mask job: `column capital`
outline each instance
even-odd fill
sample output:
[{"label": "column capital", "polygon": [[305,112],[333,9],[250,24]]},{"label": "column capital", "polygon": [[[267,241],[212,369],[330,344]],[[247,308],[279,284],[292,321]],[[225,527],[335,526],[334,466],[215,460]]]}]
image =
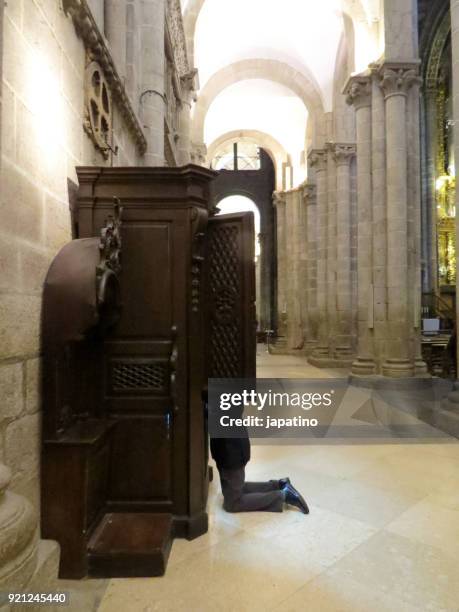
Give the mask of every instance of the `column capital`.
[{"label": "column capital", "polygon": [[273,194],[273,206],[277,208],[278,208],[286,203],[286,195],[284,191],[274,191]]},{"label": "column capital", "polygon": [[197,88],[196,81],[197,69],[194,69],[180,76],[180,82],[182,95],[181,100],[182,103],[187,104],[191,106],[191,102],[195,99],[195,93]]},{"label": "column capital", "polygon": [[315,204],[316,202],[316,184],[306,183],[302,185],[302,195],[305,200],[307,205]]},{"label": "column capital", "polygon": [[325,171],[327,167],[327,154],[328,152],[326,148],[322,149],[312,149],[308,156],[311,167],[315,167],[317,171]]},{"label": "column capital", "polygon": [[345,95],[347,104],[354,106],[356,110],[357,110],[363,107],[367,107],[371,106],[371,78],[370,73],[363,73],[357,75],[351,76],[348,80],[344,88],[343,92]]},{"label": "column capital", "polygon": [[419,74],[419,62],[384,62],[379,68],[378,72],[379,80],[379,84],[384,94],[386,99],[392,96],[397,95],[406,96],[412,86],[422,84],[422,80]]},{"label": "column capital", "polygon": [[197,165],[206,165],[207,146],[203,143],[191,143],[191,150],[190,154],[191,162]]},{"label": "column capital", "polygon": [[348,165],[356,153],[356,145],[351,143],[335,143],[333,150],[333,154],[337,165]]}]

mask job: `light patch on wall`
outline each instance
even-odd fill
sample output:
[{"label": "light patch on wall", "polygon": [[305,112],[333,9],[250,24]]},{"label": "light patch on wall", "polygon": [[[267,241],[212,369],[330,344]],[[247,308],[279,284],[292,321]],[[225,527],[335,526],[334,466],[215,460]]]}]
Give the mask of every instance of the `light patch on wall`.
[{"label": "light patch on wall", "polygon": [[375,61],[380,58],[381,53],[378,35],[378,28],[376,24],[371,24],[364,22],[354,21],[355,45],[355,72],[358,73],[365,71],[368,67],[370,63]]},{"label": "light patch on wall", "polygon": [[26,64],[26,74],[24,74],[24,81],[27,85],[26,102],[28,108],[34,117],[33,128],[33,133],[29,134],[29,139],[34,139],[41,157],[37,161],[46,173],[52,172],[62,157],[62,147],[66,140],[66,124],[64,114],[64,103],[61,92],[57,73],[55,66],[51,66],[41,52],[30,50],[28,54]]},{"label": "light patch on wall", "polygon": [[302,101],[289,89],[279,84],[261,79],[249,79],[235,84],[225,89],[212,103],[206,116],[204,130],[205,143],[209,145],[223,134],[236,130],[257,130],[268,134],[277,140],[289,155],[292,161],[294,176],[294,185],[301,183],[305,177],[305,169],[302,153],[304,149],[308,112]]}]

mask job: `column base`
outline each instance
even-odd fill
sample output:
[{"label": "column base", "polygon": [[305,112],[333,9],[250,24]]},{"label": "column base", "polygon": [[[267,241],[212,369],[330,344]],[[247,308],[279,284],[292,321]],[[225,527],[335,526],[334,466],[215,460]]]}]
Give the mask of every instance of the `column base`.
[{"label": "column base", "polygon": [[329,354],[330,350],[328,345],[326,344],[321,343],[317,343],[312,353],[313,358],[314,357],[321,358],[325,358],[329,357]]},{"label": "column base", "polygon": [[16,591],[23,589],[31,579],[37,566],[38,540],[36,536],[37,524],[37,517],[28,499],[7,490],[11,480],[11,470],[0,463],[0,555],[1,559],[0,578],[0,583],[5,590]]},{"label": "column base", "polygon": [[327,347],[323,346],[321,347],[317,347],[312,353],[308,359],[310,364],[320,368],[350,368],[354,360],[352,353],[352,349],[348,346],[337,346],[333,351]]},{"label": "column base", "polygon": [[376,364],[373,358],[365,356],[358,356],[352,363],[352,374],[359,376],[371,376],[376,374]]},{"label": "column base", "polygon": [[390,358],[385,361],[382,366],[382,374],[387,377],[394,378],[409,378],[415,376],[415,367],[413,362],[408,359],[396,358]]},{"label": "column base", "polygon": [[304,346],[304,350],[307,356],[311,355],[317,347],[317,341],[313,340],[306,340]]},{"label": "column base", "polygon": [[424,375],[429,376],[428,367],[427,365],[423,360],[421,357],[415,359],[414,368],[414,375],[417,376],[422,376]]}]

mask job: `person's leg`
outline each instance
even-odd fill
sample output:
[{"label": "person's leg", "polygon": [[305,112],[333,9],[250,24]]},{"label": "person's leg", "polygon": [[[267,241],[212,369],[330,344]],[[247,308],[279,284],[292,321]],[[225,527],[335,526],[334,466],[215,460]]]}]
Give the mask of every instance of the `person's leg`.
[{"label": "person's leg", "polygon": [[243,493],[251,493],[262,492],[275,491],[280,489],[279,480],[270,480],[266,482],[245,482],[243,486]]},{"label": "person's leg", "polygon": [[229,512],[259,511],[280,512],[283,510],[285,495],[279,488],[275,489],[271,488],[261,492],[245,492],[244,488],[245,472],[244,468],[227,470],[223,469],[219,470],[224,502],[224,509]]}]

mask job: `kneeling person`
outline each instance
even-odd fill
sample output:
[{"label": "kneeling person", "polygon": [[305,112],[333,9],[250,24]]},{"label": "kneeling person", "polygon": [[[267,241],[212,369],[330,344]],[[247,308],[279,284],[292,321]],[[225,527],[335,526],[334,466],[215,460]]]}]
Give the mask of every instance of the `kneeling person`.
[{"label": "kneeling person", "polygon": [[223,507],[228,512],[260,511],[277,512],[282,512],[284,503],[298,507],[305,515],[310,512],[304,499],[292,485],[289,478],[264,482],[245,482],[245,467],[250,459],[250,442],[248,437],[243,438],[211,438],[210,443],[211,453],[216,463],[220,478],[222,492],[224,499]]}]

